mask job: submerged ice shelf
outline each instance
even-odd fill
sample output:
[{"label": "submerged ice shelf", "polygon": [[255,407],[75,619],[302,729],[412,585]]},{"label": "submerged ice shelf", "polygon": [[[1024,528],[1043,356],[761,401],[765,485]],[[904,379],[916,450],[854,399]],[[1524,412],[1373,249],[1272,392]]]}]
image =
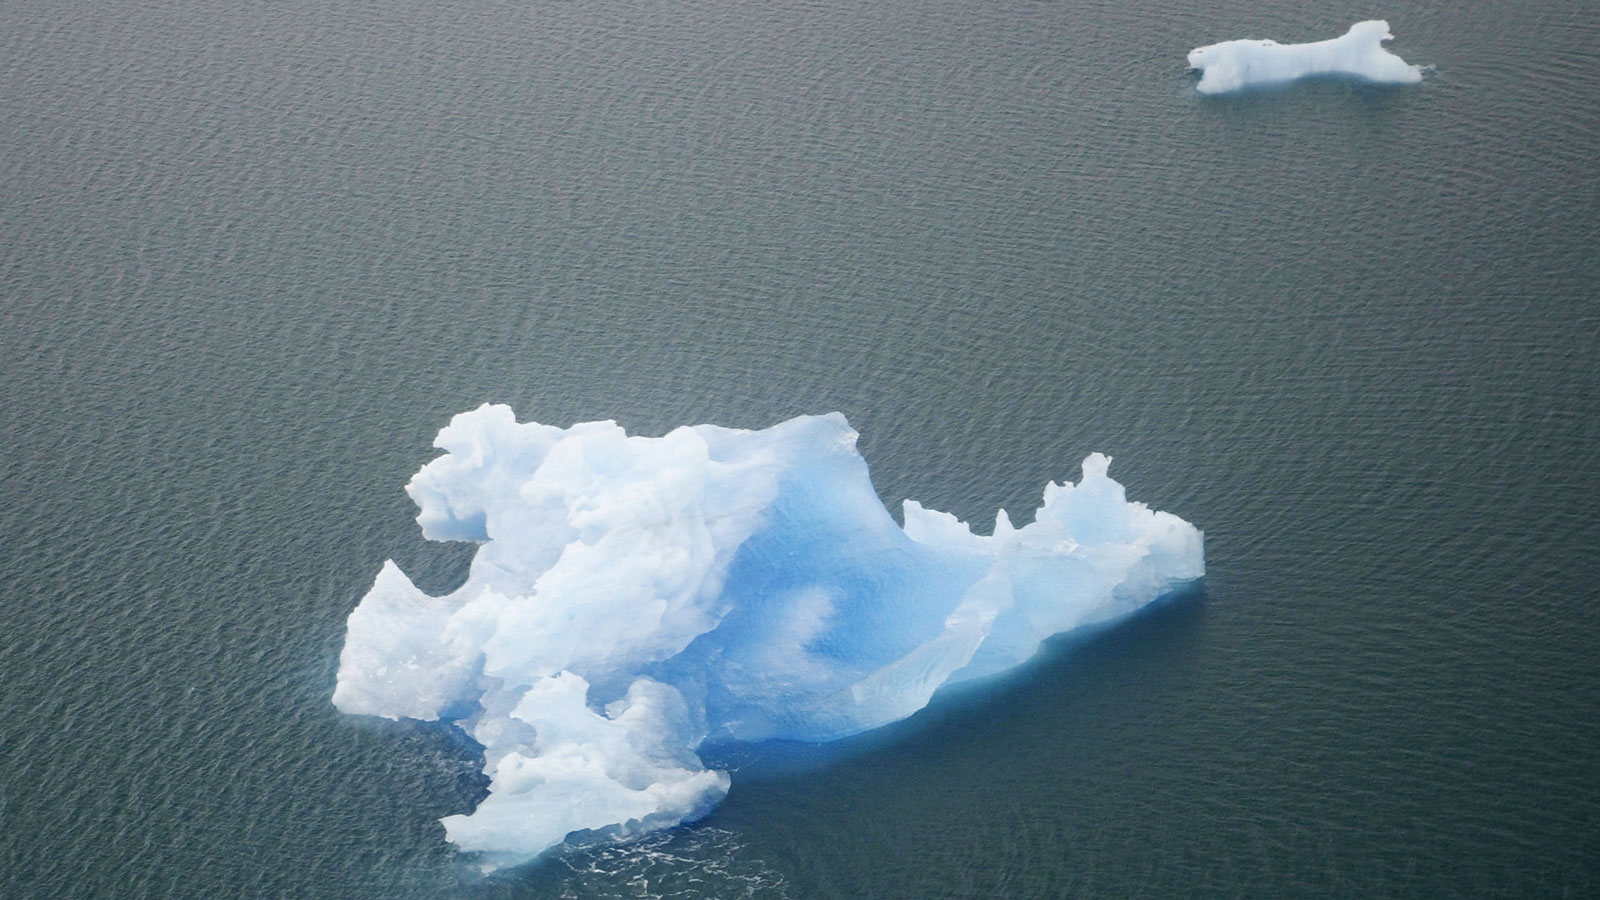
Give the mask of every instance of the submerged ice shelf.
[{"label": "submerged ice shelf", "polygon": [[473,813],[443,818],[447,839],[480,856],[485,869],[522,862],[575,834],[621,839],[702,816],[727,793],[729,777],[702,764],[696,749],[720,740],[831,740],[899,720],[920,710],[944,684],[998,672],[1030,658],[1045,637],[1128,613],[1204,573],[1202,533],[1178,517],[1127,501],[1101,453],[1087,457],[1079,484],[1048,484],[1033,523],[1016,529],[1001,509],[993,535],[978,535],[953,517],[906,500],[902,528],[875,494],[852,430],[841,414],[797,418],[758,432],[710,426],[681,427],[660,438],[631,437],[612,421],[566,427],[517,422],[509,406],[487,405],[455,417],[434,442],[445,454],[424,466],[407,486],[426,538],[479,543],[466,583],[442,597],[427,596],[390,561],[350,616],[333,701],[345,713],[454,722],[481,745],[491,791]]},{"label": "submerged ice shelf", "polygon": [[1203,73],[1196,90],[1204,94],[1217,94],[1280,83],[1315,75],[1347,75],[1379,83],[1414,83],[1422,80],[1423,67],[1409,64],[1382,46],[1393,37],[1385,20],[1372,20],[1356,23],[1340,38],[1301,44],[1279,44],[1271,40],[1233,40],[1196,48],[1187,57],[1190,67]]}]

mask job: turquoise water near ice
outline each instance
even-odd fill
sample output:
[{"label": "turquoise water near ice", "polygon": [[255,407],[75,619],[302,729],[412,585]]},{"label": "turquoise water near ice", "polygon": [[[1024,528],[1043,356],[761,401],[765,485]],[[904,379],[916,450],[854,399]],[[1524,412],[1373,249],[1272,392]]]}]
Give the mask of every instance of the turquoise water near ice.
[{"label": "turquoise water near ice", "polygon": [[[1588,896],[1600,891],[1599,515],[1600,256],[1600,12],[1574,2],[1403,7],[1030,3],[238,3],[74,0],[47,6],[6,1],[0,44],[0,835],[0,895],[22,897],[669,897]],[[887,503],[911,496],[986,527],[1099,449],[1133,496],[1192,520],[1208,534],[1206,587],[1108,631],[1069,637],[986,694],[949,696],[908,722],[839,747],[730,750],[736,788],[707,821],[632,845],[567,854],[487,883],[464,874],[435,819],[470,808],[482,791],[471,749],[438,729],[341,717],[328,702],[345,618],[387,556],[436,592],[462,577],[467,551],[424,543],[401,488],[448,417],[488,399],[555,424],[609,417],[645,434],[696,421],[759,427],[803,412],[845,411]],[[1375,13],[1389,18],[1401,57],[1437,67],[1419,87],[1383,90],[1330,79],[1235,98],[1196,97],[1186,50],[1231,37],[1319,40]]]}]

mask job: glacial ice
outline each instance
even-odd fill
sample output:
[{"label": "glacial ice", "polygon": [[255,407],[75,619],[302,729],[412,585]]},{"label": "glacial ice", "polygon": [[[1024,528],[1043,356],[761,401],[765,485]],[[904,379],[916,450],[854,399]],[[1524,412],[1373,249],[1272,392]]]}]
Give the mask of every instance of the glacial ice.
[{"label": "glacial ice", "polygon": [[1423,67],[1408,64],[1381,45],[1393,37],[1385,20],[1356,22],[1342,37],[1317,42],[1298,44],[1279,44],[1271,40],[1232,40],[1192,49],[1187,56],[1190,67],[1203,73],[1196,90],[1204,94],[1217,94],[1289,81],[1308,76],[1330,74],[1352,76],[1379,83],[1414,83],[1422,80]]},{"label": "glacial ice", "polygon": [[563,840],[621,839],[703,816],[729,790],[729,776],[703,766],[697,748],[725,740],[830,740],[896,721],[921,709],[942,685],[1002,671],[1029,658],[1047,636],[1118,617],[1203,574],[1202,533],[1178,517],[1129,502],[1098,452],[1084,460],[1079,484],[1048,484],[1032,523],[1016,529],[1001,509],[992,535],[979,535],[954,517],[906,500],[902,528],[877,497],[849,424],[839,413],[796,418],[761,431],[683,426],[660,438],[633,437],[609,420],[562,427],[517,422],[510,407],[489,404],[456,416],[434,441],[446,453],[424,466],[408,484],[425,538],[479,543],[464,585],[440,597],[424,594],[390,561],[350,616],[332,702],[345,713],[454,722],[482,746],[490,791],[474,812],[442,819],[447,837],[489,869],[525,861]]}]

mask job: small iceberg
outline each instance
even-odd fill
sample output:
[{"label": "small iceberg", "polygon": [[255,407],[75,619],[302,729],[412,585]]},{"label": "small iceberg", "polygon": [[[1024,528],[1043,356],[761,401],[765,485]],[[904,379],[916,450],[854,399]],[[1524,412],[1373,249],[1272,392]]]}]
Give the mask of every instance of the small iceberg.
[{"label": "small iceberg", "polygon": [[1249,88],[1283,83],[1313,75],[1345,75],[1385,84],[1417,83],[1422,80],[1423,67],[1409,64],[1383,47],[1383,42],[1393,39],[1386,20],[1372,20],[1356,23],[1340,38],[1301,44],[1280,44],[1271,40],[1233,40],[1200,47],[1190,51],[1187,58],[1190,67],[1203,73],[1196,89],[1202,94],[1215,95]]}]

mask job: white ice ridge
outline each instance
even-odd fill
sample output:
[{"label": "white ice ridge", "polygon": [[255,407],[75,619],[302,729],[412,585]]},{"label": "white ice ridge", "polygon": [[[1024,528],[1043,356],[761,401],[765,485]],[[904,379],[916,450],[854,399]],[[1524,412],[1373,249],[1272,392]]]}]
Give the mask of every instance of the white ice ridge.
[{"label": "white ice ridge", "polygon": [[1233,40],[1196,48],[1188,53],[1188,65],[1203,72],[1196,89],[1202,94],[1219,94],[1251,87],[1274,84],[1314,75],[1348,75],[1380,83],[1414,83],[1422,80],[1423,67],[1409,64],[1383,47],[1382,43],[1393,38],[1386,20],[1356,22],[1342,37],[1304,44],[1279,44],[1271,40]]},{"label": "white ice ridge", "polygon": [[941,685],[1001,671],[1028,659],[1049,636],[1127,613],[1204,574],[1202,533],[1178,517],[1127,501],[1101,453],[1086,458],[1080,484],[1048,484],[1033,523],[1015,529],[1002,509],[991,537],[908,499],[899,527],[876,495],[850,425],[840,414],[796,418],[759,432],[710,426],[681,427],[660,438],[631,437],[609,420],[559,427],[519,422],[503,404],[457,415],[434,441],[446,453],[420,469],[407,486],[426,538],[479,543],[466,583],[442,597],[428,596],[389,561],[349,619],[333,701],[345,713],[454,722],[483,746],[490,792],[473,813],[443,818],[447,837],[491,868],[524,861],[569,837],[618,839],[700,817],[727,793],[729,776],[704,767],[696,751],[704,742],[779,738],[821,742],[893,722],[920,710]]}]

